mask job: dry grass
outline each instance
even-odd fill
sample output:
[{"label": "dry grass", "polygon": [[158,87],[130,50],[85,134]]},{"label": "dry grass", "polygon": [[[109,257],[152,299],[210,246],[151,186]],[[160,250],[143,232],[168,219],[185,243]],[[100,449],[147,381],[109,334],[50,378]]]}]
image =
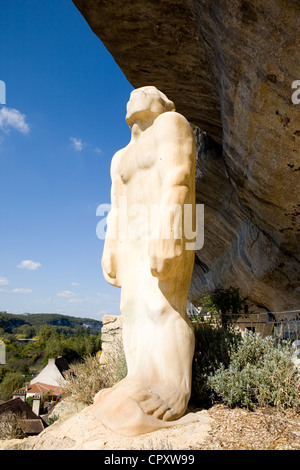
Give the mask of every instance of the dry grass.
[{"label": "dry grass", "polygon": [[108,360],[105,366],[101,365],[98,357],[92,356],[86,357],[84,363],[71,364],[71,367],[75,375],[67,377],[66,382],[62,384],[65,394],[73,401],[89,405],[93,403],[94,396],[102,389],[111,387],[125,377],[127,372],[126,363],[123,347],[121,342],[116,341],[112,352],[108,355]]},{"label": "dry grass", "polygon": [[21,416],[18,416],[13,413],[9,412],[5,413],[3,413],[0,417],[0,439],[2,440],[15,439],[21,439],[25,437],[25,434],[22,429],[20,425]]},{"label": "dry grass", "polygon": [[290,411],[283,412],[272,408],[258,408],[252,412],[239,408],[230,409],[224,405],[216,405],[208,410],[208,416],[213,418],[212,428],[206,441],[194,450],[300,450],[300,415]]}]

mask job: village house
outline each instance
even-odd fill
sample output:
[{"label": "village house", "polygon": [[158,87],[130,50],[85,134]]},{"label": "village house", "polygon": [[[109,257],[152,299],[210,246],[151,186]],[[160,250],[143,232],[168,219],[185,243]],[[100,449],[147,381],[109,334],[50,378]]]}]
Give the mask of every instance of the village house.
[{"label": "village house", "polygon": [[28,404],[18,397],[19,398],[14,398],[6,402],[0,402],[0,439],[7,430],[7,426],[11,423],[15,428],[17,423],[17,425],[23,435],[23,437],[28,436],[38,435],[48,426],[44,419],[36,414],[31,408]]},{"label": "village house", "polygon": [[28,397],[33,397],[33,409],[38,415],[40,411],[41,400],[43,396],[47,395],[49,403],[53,406],[57,403],[61,396],[63,391],[63,385],[65,381],[65,377],[72,372],[66,360],[61,356],[55,358],[50,358],[47,365],[39,372],[37,376],[32,379],[30,383],[19,389],[14,391],[13,398],[19,398],[25,403]]}]

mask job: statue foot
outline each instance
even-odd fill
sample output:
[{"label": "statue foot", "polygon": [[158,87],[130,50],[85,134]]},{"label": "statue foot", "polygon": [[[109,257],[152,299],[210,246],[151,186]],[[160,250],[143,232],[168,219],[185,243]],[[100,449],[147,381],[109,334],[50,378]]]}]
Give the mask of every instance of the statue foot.
[{"label": "statue foot", "polygon": [[175,388],[169,387],[157,387],[152,390],[127,377],[114,387],[102,391],[96,395],[93,405],[85,409],[82,413],[91,415],[100,421],[109,429],[119,434],[126,436],[134,436],[154,431],[171,426],[198,421],[197,415],[191,414],[184,416],[187,400],[186,395]]},{"label": "statue foot", "polygon": [[165,421],[170,421],[178,419],[183,415],[186,409],[188,399],[186,395],[175,387],[160,387],[153,390],[144,390],[132,396],[139,404],[144,413],[158,419]]}]

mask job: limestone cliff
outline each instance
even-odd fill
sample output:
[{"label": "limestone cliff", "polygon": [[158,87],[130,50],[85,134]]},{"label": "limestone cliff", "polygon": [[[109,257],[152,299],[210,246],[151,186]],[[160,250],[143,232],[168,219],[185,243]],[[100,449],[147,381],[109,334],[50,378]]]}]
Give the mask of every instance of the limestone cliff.
[{"label": "limestone cliff", "polygon": [[228,175],[222,152],[222,147],[198,129],[195,133],[197,147],[196,194],[198,202],[204,203],[204,247],[196,253],[196,259],[189,297],[193,304],[197,305],[199,294],[202,290],[210,291],[218,287],[227,287],[232,286],[239,287],[242,293],[249,296],[250,301],[259,311],[263,309],[278,310],[299,307],[298,299],[299,293],[297,276],[298,262],[289,256],[275,243],[270,235],[259,227],[249,212],[244,206]]},{"label": "limestone cliff", "polygon": [[300,77],[300,56],[299,52],[300,8],[299,0],[226,0],[133,0],[129,2],[101,0],[72,0],[97,36],[101,39],[133,86],[155,85],[176,103],[177,110],[207,134],[197,132],[198,148],[197,201],[205,205],[205,245],[197,254],[190,296],[195,304],[202,290],[232,285],[240,288],[243,295],[248,295],[253,304],[272,310],[295,308],[300,306],[299,267],[300,256],[299,243],[300,106],[292,103],[292,83]]}]

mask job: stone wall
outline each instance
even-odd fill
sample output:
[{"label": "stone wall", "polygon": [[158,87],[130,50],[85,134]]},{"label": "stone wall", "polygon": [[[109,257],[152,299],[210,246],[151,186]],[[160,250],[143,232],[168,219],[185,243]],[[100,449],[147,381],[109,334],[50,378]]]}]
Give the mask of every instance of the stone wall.
[{"label": "stone wall", "polygon": [[100,359],[100,363],[104,365],[107,361],[107,357],[116,345],[116,341],[122,341],[122,317],[120,316],[108,315],[104,315],[102,321],[103,324],[101,332],[102,348],[102,353]]}]

